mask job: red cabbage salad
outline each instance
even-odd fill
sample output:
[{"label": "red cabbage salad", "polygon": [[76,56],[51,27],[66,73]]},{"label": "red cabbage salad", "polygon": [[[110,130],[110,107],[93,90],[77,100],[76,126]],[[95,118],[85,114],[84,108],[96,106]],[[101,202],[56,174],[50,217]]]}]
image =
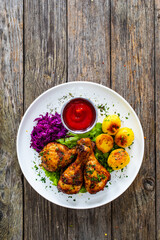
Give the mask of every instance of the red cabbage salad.
[{"label": "red cabbage salad", "polygon": [[40,115],[40,117],[35,119],[34,121],[37,122],[36,127],[35,125],[31,133],[31,144],[30,146],[38,152],[40,152],[43,148],[43,147],[49,143],[61,138],[63,138],[65,137],[68,130],[64,127],[62,123],[60,113],[59,115],[56,111],[55,115],[51,114],[50,115],[47,111],[46,115]]}]

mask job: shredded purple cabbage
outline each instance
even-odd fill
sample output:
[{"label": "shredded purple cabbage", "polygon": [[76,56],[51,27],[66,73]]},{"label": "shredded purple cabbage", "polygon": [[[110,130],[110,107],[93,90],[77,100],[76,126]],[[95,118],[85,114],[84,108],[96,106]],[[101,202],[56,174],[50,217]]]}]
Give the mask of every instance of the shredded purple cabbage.
[{"label": "shredded purple cabbage", "polygon": [[37,121],[37,125],[35,126],[34,127],[31,133],[31,144],[30,146],[38,152],[40,152],[47,143],[55,141],[57,139],[63,138],[66,136],[67,130],[62,124],[60,114],[56,113],[54,114],[56,115],[51,114],[49,115],[48,111],[45,116],[41,115],[40,116],[40,117],[35,119],[34,121]]}]

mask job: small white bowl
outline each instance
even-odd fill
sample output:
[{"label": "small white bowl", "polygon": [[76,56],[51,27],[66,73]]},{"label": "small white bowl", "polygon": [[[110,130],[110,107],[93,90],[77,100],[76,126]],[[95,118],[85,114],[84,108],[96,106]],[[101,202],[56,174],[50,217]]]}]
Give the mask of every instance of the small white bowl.
[{"label": "small white bowl", "polygon": [[[66,129],[75,134],[81,134],[85,133],[89,131],[94,127],[97,122],[98,118],[98,111],[96,107],[92,101],[86,98],[78,97],[74,97],[76,98],[73,98],[68,101],[62,106],[61,113],[61,119],[63,124]],[[84,130],[74,130],[69,128],[66,124],[63,117],[64,114],[63,114],[66,107],[71,101],[76,100],[76,99],[80,99],[85,100],[85,101],[90,103],[95,111],[95,119],[92,125],[87,128]]]}]

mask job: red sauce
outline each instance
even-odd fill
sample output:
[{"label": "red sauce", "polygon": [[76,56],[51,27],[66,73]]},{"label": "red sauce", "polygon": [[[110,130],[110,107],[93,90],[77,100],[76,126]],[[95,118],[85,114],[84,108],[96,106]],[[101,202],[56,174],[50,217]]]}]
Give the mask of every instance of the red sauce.
[{"label": "red sauce", "polygon": [[90,102],[85,99],[81,98],[77,98],[72,100],[65,106],[63,113],[63,118],[64,122],[69,129],[74,130],[85,130],[93,125],[95,121],[96,117],[96,112],[93,106]]}]

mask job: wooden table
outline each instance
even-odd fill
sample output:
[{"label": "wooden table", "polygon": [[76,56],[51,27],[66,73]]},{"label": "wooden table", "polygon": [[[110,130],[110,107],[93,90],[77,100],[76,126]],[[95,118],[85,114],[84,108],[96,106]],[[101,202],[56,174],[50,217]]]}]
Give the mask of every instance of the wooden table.
[{"label": "wooden table", "polygon": [[[160,239],[160,108],[160,0],[40,0],[0,0],[0,136],[0,239],[53,240],[148,240]],[[24,113],[33,100],[47,89],[64,82],[80,80],[96,82],[112,88],[123,96],[135,110],[139,117],[142,124],[145,136],[145,153],[142,167],[135,181],[123,195],[111,203],[99,208],[88,210],[72,210],[57,206],[42,198],[32,189],[23,176],[18,163],[16,153],[16,135],[19,124]]]}]

